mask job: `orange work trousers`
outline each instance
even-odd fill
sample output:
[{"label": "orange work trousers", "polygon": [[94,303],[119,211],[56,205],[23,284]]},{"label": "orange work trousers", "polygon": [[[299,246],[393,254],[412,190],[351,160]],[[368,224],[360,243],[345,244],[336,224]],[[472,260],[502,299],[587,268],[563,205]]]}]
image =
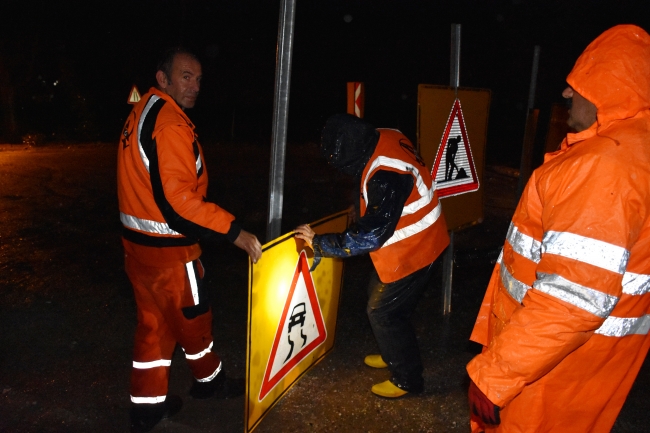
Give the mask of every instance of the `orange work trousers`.
[{"label": "orange work trousers", "polygon": [[195,379],[201,382],[208,382],[214,379],[221,368],[221,362],[219,356],[212,352],[212,315],[207,297],[202,287],[203,267],[198,259],[186,264],[180,263],[171,267],[154,267],[143,265],[130,255],[125,254],[125,270],[133,286],[137,309],[137,329],[136,327],[130,392],[132,403],[155,403],[164,401],[167,394],[169,374],[172,356],[177,342],[183,348],[188,365]]}]

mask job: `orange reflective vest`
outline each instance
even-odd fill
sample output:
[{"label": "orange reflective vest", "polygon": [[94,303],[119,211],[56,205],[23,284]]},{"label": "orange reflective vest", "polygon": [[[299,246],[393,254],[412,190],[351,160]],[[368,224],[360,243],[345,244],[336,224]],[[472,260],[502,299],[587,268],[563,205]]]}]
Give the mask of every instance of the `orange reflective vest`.
[{"label": "orange reflective vest", "polygon": [[[176,247],[167,250],[177,250],[184,262],[197,258],[198,241],[237,229],[231,225],[235,217],[215,204],[206,201],[208,179],[201,147],[194,132],[194,125],[170,96],[152,87],[134,107],[125,124],[118,149],[118,196],[121,221],[124,227],[123,236],[131,244],[152,247]],[[132,246],[141,252],[147,250]]]},{"label": "orange reflective vest", "polygon": [[[483,345],[483,351],[466,366],[470,377],[492,402],[501,408],[501,425],[485,432],[609,432],[612,427],[647,353],[650,341],[650,36],[636,26],[616,26],[597,38],[580,57],[567,79],[572,88],[598,107],[597,122],[586,130],[567,136],[559,151],[547,155],[544,164],[532,174],[514,214],[501,255],[494,269],[471,339]],[[478,425],[473,425],[473,431],[481,431]]]},{"label": "orange reflective vest", "polygon": [[431,176],[423,162],[417,157],[410,141],[400,131],[389,129],[378,129],[380,137],[374,152],[364,169],[361,179],[362,199],[360,203],[360,213],[362,217],[365,213],[367,204],[367,182],[378,169],[413,175],[414,186],[407,200],[393,235],[377,250],[369,254],[382,282],[390,283],[400,279],[432,263],[449,244],[449,238],[443,212]]}]

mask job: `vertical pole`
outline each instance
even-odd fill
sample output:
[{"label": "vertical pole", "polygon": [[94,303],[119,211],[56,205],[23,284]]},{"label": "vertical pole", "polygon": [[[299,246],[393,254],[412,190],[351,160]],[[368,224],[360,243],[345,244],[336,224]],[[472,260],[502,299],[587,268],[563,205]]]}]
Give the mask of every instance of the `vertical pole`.
[{"label": "vertical pole", "polygon": [[532,161],[535,138],[538,116],[538,110],[533,109],[534,105],[540,54],[540,46],[536,45],[534,48],[534,54],[529,91],[525,131],[522,149],[522,154],[520,162],[520,172],[517,191],[517,198],[520,197],[527,182],[532,172]]},{"label": "vertical pole", "polygon": [[450,68],[450,86],[457,90],[460,85],[460,64],[461,42],[461,24],[451,24],[451,57]]},{"label": "vertical pole", "polygon": [[[443,315],[448,315],[451,311],[451,301],[454,259],[454,233],[453,230],[449,232],[450,238],[450,243],[444,254],[443,263],[443,292],[442,297],[443,311]],[[452,24],[451,29],[451,47],[450,86],[453,87],[457,96],[458,88],[460,85],[460,63],[461,41],[461,24]]]},{"label": "vertical pole", "polygon": [[454,254],[454,231],[449,231],[450,242],[444,254],[443,261],[443,294],[442,298],[443,304],[443,315],[448,315],[451,311],[451,305],[452,283],[453,276]]},{"label": "vertical pole", "polygon": [[278,31],[278,38],[276,58],[275,93],[273,119],[273,134],[269,183],[270,187],[269,198],[269,211],[267,223],[267,242],[280,236],[282,215],[284,178],[288,113],[291,65],[295,10],[295,0],[282,0],[281,4]]},{"label": "vertical pole", "polygon": [[532,69],[531,74],[531,79],[529,91],[528,104],[528,112],[534,108],[534,104],[536,89],[538,70],[539,66],[540,50],[540,46],[536,45],[534,48],[534,53]]}]

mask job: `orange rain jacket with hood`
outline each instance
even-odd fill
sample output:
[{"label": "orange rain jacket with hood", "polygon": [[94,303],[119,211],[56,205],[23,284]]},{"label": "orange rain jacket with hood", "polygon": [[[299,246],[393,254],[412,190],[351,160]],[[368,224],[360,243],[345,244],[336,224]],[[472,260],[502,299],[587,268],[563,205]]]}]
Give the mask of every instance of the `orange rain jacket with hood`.
[{"label": "orange rain jacket with hood", "polygon": [[[557,152],[546,155],[544,164],[536,170],[527,185],[513,217],[501,255],[494,270],[471,339],[486,347],[466,366],[470,377],[486,396],[501,409],[501,424],[485,432],[610,432],[650,346],[650,67],[650,36],[637,26],[625,25],[608,30],[591,43],[577,61],[567,80],[570,86],[597,107],[597,122],[586,130],[568,135]],[[472,431],[482,431],[473,421]]]}]

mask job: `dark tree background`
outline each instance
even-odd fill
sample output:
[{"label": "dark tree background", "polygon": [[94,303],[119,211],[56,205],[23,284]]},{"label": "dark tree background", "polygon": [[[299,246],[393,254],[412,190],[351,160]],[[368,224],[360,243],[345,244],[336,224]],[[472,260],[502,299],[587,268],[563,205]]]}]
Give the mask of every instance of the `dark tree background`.
[{"label": "dark tree background", "polygon": [[[319,129],[329,114],[346,109],[346,81],[366,82],[366,118],[380,127],[397,127],[415,140],[418,83],[448,85],[451,23],[462,24],[461,86],[491,89],[492,96],[488,135],[487,162],[518,166],[520,156],[534,46],[541,45],[536,107],[540,109],[539,135],[545,133],[551,104],[562,100],[560,93],[575,59],[593,38],[616,23],[635,23],[649,30],[650,18],[643,0],[456,0],[452,1],[386,0],[297,0],[289,116],[289,141],[317,140]],[[144,93],[153,83],[157,54],[168,45],[183,44],[196,52],[203,62],[204,76],[202,94],[196,107],[190,114],[203,141],[270,143],[271,135],[279,0],[242,0],[222,2],[207,0],[181,0],[88,2],[29,0],[3,0],[0,6],[0,142],[19,142],[27,137],[35,141],[114,141],[131,107],[125,102],[133,83]]]}]

